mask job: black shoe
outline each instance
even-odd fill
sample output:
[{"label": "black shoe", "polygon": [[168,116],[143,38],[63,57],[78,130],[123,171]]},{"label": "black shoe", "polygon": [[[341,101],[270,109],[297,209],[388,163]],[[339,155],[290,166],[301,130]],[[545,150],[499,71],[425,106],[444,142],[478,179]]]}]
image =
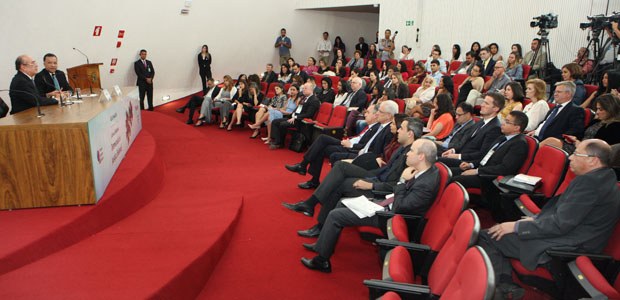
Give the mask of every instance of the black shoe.
[{"label": "black shoe", "polygon": [[308,244],[310,243],[302,243],[303,247],[310,251],[315,252],[317,252],[316,248],[315,250],[316,243]]},{"label": "black shoe", "polygon": [[185,109],[185,107],[182,107],[175,110],[177,111],[175,112],[180,113],[184,113]]},{"label": "black shoe", "polygon": [[318,187],[319,185],[319,183],[316,183],[312,181],[306,181],[308,182],[303,182],[298,184],[298,187],[302,189],[314,189]]},{"label": "black shoe", "polygon": [[290,165],[286,164],[285,167],[288,170],[292,172],[296,172],[301,175],[306,175],[306,170],[301,164],[297,163],[298,164]]},{"label": "black shoe", "polygon": [[[320,235],[321,229],[320,229],[318,224],[306,230],[301,230],[297,232],[299,236],[311,238],[317,237]],[[304,246],[304,247],[308,248],[305,243]],[[312,244],[313,246],[315,245],[313,244]],[[314,251],[316,250],[311,250]]]},{"label": "black shoe", "polygon": [[312,270],[315,270],[326,273],[331,273],[331,265],[328,259],[323,261],[323,260],[318,258],[318,256],[311,259],[307,258],[302,258],[301,261],[304,266]]},{"label": "black shoe", "polygon": [[499,283],[495,291],[495,294],[493,299],[512,299],[514,300],[523,298],[525,294],[525,290],[521,287],[513,283]]},{"label": "black shoe", "polygon": [[193,120],[189,119],[190,120],[186,121],[186,125],[187,124],[190,125],[188,124],[193,124]]},{"label": "black shoe", "polygon": [[292,204],[288,203],[282,203],[283,206],[291,210],[302,213],[307,216],[308,216],[312,217],[314,213],[314,207],[309,207],[304,201]]}]

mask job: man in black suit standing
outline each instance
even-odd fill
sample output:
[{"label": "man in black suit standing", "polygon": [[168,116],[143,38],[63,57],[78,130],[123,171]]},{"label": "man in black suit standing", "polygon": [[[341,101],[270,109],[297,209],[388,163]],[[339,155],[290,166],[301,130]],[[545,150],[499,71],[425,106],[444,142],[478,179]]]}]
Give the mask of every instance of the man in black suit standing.
[{"label": "man in black suit standing", "polygon": [[[431,206],[437,194],[439,181],[439,171],[434,164],[437,156],[436,146],[431,140],[422,139],[414,141],[406,156],[406,163],[408,167],[402,172],[401,181],[394,189],[394,197],[383,201],[375,201],[378,205],[385,206],[386,210],[392,210],[396,213],[417,215],[421,216],[425,214]],[[313,259],[304,258],[300,259],[304,266],[310,269],[328,273],[331,272],[330,258],[333,253],[343,228],[353,226],[370,226],[379,227],[379,219],[377,215],[370,217],[360,218],[351,210],[340,203],[337,208],[330,211],[316,243],[303,245],[306,249],[319,253]]]},{"label": "man in black suit standing", "polygon": [[[46,53],[43,58],[45,68],[35,76],[35,82],[40,95],[50,98],[60,98],[62,92],[74,92],[68,82],[65,73],[58,69],[57,56],[51,53]],[[63,95],[64,98],[69,95]]]},{"label": "man in black suit standing", "polygon": [[274,150],[283,147],[287,129],[295,126],[299,132],[303,132],[302,128],[303,126],[302,120],[306,118],[314,118],[320,106],[320,102],[313,92],[313,86],[309,83],[305,83],[303,86],[303,92],[304,96],[296,110],[289,119],[285,118],[277,119],[272,121],[272,136],[275,140],[270,144],[269,149]]},{"label": "man in black suit standing", "polygon": [[337,162],[314,193],[307,200],[296,203],[282,203],[285,207],[308,216],[313,216],[315,207],[319,202],[323,206],[317,219],[318,223],[307,230],[298,231],[299,236],[310,237],[318,236],[327,218],[329,212],[334,209],[342,197],[355,197],[363,195],[373,197],[373,191],[392,193],[406,165],[406,155],[414,141],[422,135],[423,124],[416,118],[406,118],[398,130],[398,142],[401,146],[394,153],[386,165],[378,169],[368,170],[353,164],[341,161]]},{"label": "man in black suit standing", "polygon": [[155,73],[153,66],[151,61],[146,59],[147,55],[147,51],[143,49],[140,52],[140,59],[134,63],[134,69],[137,76],[137,83],[136,83],[139,88],[140,108],[144,111],[144,98],[146,93],[148,104],[148,110],[153,112],[153,80]]},{"label": "man in black suit standing", "polygon": [[562,134],[571,135],[576,137],[581,140],[584,133],[584,110],[572,102],[572,99],[576,89],[576,85],[571,81],[556,82],[554,96],[556,106],[548,112],[544,121],[533,131],[528,134],[531,136],[535,136],[539,141],[543,141],[548,138],[552,137],[563,140]]},{"label": "man in black suit standing", "polygon": [[451,148],[443,152],[442,156],[439,160],[449,166],[453,171],[458,173],[460,164],[464,161],[474,161],[482,159],[483,157],[493,145],[495,140],[501,135],[501,125],[497,115],[504,107],[505,100],[504,96],[498,93],[488,93],[481,104],[480,113],[483,119],[474,125],[474,130],[465,143],[459,148]]},{"label": "man in black suit standing", "polygon": [[492,263],[497,284],[496,294],[508,299],[519,299],[525,292],[512,281],[512,268],[509,258],[518,259],[526,269],[533,270],[537,267],[548,268],[551,259],[545,250],[554,249],[577,252],[598,253],[602,251],[611,235],[620,215],[620,197],[614,172],[609,166],[611,158],[611,148],[604,140],[590,139],[579,143],[575,151],[570,157],[570,167],[576,176],[571,182],[564,193],[549,200],[538,215],[521,219],[515,222],[504,222],[480,233],[478,244],[484,248]]},{"label": "man in black suit standing", "polygon": [[41,96],[35,83],[34,79],[38,69],[37,63],[29,55],[19,55],[15,61],[16,74],[11,81],[9,95],[11,99],[11,115],[27,109],[37,106],[37,100],[40,105],[53,105],[58,103],[58,101],[54,99]]}]

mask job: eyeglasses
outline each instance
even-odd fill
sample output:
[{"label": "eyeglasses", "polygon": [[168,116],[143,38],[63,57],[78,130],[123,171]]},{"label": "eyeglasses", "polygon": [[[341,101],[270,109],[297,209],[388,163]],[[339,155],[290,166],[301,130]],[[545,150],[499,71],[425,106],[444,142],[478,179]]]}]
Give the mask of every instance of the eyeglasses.
[{"label": "eyeglasses", "polygon": [[504,124],[513,125],[517,125],[515,123],[507,120],[504,120],[503,122]]},{"label": "eyeglasses", "polygon": [[597,157],[594,155],[586,154],[578,153],[576,151],[571,154],[577,157]]}]

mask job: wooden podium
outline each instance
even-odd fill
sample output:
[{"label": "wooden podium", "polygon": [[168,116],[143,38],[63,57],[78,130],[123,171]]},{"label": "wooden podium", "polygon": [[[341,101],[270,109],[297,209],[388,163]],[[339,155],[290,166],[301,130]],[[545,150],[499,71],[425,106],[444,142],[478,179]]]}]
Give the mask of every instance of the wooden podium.
[{"label": "wooden podium", "polygon": [[70,84],[74,89],[79,88],[83,91],[89,90],[90,88],[99,90],[101,87],[99,66],[104,64],[102,63],[95,63],[91,64],[85,64],[73,67],[67,69],[67,76]]}]

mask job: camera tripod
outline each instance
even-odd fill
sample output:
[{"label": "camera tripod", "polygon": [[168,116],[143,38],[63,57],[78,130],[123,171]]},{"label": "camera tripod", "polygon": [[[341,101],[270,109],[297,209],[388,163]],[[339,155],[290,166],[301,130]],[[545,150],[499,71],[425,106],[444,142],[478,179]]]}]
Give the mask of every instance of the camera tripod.
[{"label": "camera tripod", "polygon": [[[607,38],[603,44],[599,39],[599,37],[601,30],[592,30],[593,37],[587,46],[588,50],[591,44],[593,48],[594,58],[594,64],[593,69],[587,77],[586,82],[593,83],[598,83],[602,77],[604,72],[609,69],[617,69],[620,65],[617,58],[618,45],[620,41],[614,34]],[[607,64],[603,65],[601,63],[605,57],[606,51],[612,51],[613,55],[613,60],[611,64]]]},{"label": "camera tripod", "polygon": [[545,79],[547,71],[547,66],[551,61],[551,56],[548,37],[549,33],[545,28],[541,28],[537,34],[542,37],[540,39],[540,44],[537,49],[529,66],[532,67],[540,54],[541,49],[544,49],[542,55],[546,55],[546,59],[543,64],[538,71],[538,78]]}]

